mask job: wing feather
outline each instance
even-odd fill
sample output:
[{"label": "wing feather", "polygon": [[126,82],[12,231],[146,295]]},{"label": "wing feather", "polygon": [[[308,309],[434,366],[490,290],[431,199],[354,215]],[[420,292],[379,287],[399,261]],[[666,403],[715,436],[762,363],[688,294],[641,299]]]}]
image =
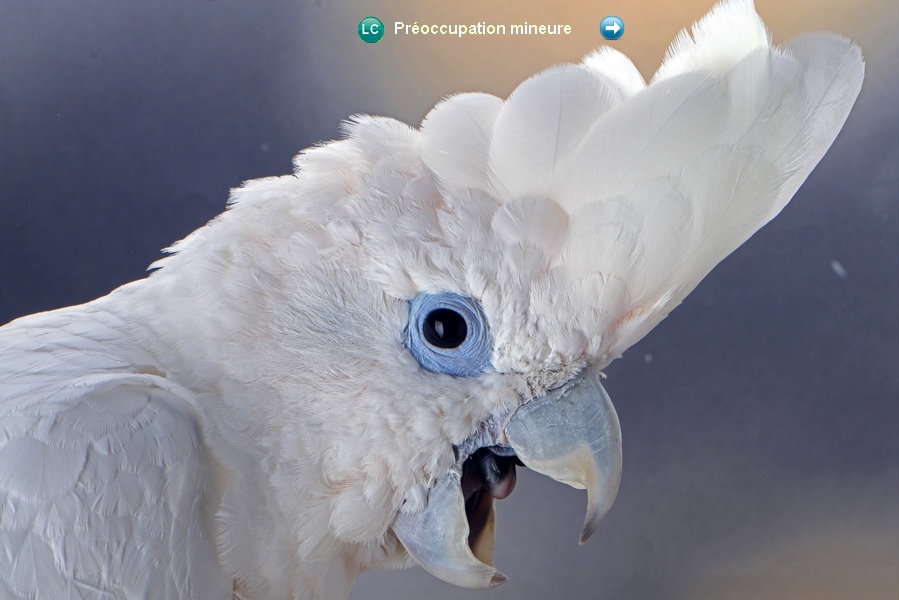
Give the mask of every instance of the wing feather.
[{"label": "wing feather", "polygon": [[[232,583],[217,565],[207,525],[212,521],[206,499],[210,458],[200,441],[197,422],[185,400],[170,390],[153,385],[151,376],[120,373],[93,376],[85,366],[85,355],[101,356],[87,319],[73,328],[70,318],[77,308],[20,320],[0,329],[0,526],[0,597],[13,599],[87,597],[166,599],[180,598],[231,599]],[[54,313],[59,320],[56,328],[41,329],[52,324]],[[26,335],[33,324],[38,335]]]}]

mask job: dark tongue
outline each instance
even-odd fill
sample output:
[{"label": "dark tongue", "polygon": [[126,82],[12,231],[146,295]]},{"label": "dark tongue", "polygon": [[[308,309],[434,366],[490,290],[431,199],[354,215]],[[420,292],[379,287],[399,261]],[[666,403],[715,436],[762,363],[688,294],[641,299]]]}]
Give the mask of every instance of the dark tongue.
[{"label": "dark tongue", "polygon": [[[465,503],[466,514],[469,524],[469,547],[475,549],[491,514],[491,509],[494,499],[502,499],[508,497],[513,491],[516,481],[516,464],[520,464],[517,457],[508,449],[481,448],[469,457],[463,465],[461,487]],[[508,452],[507,456],[496,452]]]},{"label": "dark tongue", "polygon": [[469,457],[464,464],[461,484],[463,496],[467,501],[477,492],[483,488],[489,495],[497,499],[504,499],[512,493],[516,482],[516,473],[515,466],[520,463],[515,455],[504,456],[496,453],[490,448],[481,448]]},{"label": "dark tongue", "polygon": [[484,455],[475,459],[485,490],[493,497],[497,499],[504,499],[512,493],[516,482],[515,456],[500,456],[485,448],[486,451]]}]

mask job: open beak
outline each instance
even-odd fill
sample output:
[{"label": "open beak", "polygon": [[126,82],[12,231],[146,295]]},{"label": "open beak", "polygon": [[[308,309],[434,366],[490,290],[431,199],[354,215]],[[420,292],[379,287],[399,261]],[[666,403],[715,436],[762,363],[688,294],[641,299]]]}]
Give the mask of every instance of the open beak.
[{"label": "open beak", "polygon": [[[561,388],[521,405],[511,416],[503,428],[504,441],[527,467],[574,487],[587,490],[587,512],[580,538],[581,545],[591,536],[614,501],[619,486],[622,466],[621,435],[618,418],[610,399],[600,382],[598,372],[588,369]],[[393,530],[408,552],[421,566],[440,579],[459,586],[471,588],[493,587],[508,580],[492,566],[494,514],[490,504],[490,513],[476,538],[475,552],[469,542],[470,527],[461,486],[461,465],[439,479],[429,492],[428,507],[415,514],[399,514],[393,525]]]}]

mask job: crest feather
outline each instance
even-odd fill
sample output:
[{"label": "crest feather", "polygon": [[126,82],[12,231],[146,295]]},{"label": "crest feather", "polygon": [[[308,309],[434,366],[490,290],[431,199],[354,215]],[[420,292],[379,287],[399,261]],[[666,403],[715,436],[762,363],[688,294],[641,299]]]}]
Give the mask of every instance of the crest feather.
[{"label": "crest feather", "polygon": [[[422,128],[423,158],[447,190],[476,185],[502,203],[492,227],[508,241],[526,241],[542,249],[561,275],[555,279],[571,291],[559,299],[587,304],[554,309],[579,316],[574,323],[585,335],[602,335],[595,358],[604,364],[622,353],[670,312],[714,266],[781,211],[826,151],[841,128],[859,92],[865,69],[859,48],[838,35],[822,34],[799,36],[782,48],[770,47],[770,37],[750,0],[724,0],[672,44],[658,73],[647,86],[628,59],[610,48],[589,54],[580,65],[556,66],[522,83],[503,104],[490,99],[489,126],[444,128],[438,135],[432,122],[461,124],[470,109],[457,99],[438,106]],[[455,160],[466,165],[455,174],[445,166],[457,147],[464,150]],[[488,161],[479,163],[488,147]]]}]

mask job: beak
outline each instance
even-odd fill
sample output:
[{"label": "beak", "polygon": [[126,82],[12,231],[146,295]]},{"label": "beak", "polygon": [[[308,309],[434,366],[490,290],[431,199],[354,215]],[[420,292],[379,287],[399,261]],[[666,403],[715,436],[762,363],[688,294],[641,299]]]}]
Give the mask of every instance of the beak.
[{"label": "beak", "polygon": [[[587,513],[580,539],[581,545],[592,535],[614,501],[619,486],[622,466],[621,435],[618,418],[610,399],[600,382],[598,372],[588,369],[565,386],[524,404],[513,413],[503,429],[505,440],[527,467],[574,487],[587,490]],[[393,525],[393,530],[408,552],[421,566],[440,579],[459,586],[471,588],[493,587],[508,580],[492,566],[492,543],[494,514],[489,515],[489,527],[479,537],[488,536],[489,552],[478,551],[476,557],[469,545],[469,527],[460,481],[461,465],[438,480],[429,492],[428,507],[415,514],[399,514]]]},{"label": "beak", "polygon": [[[473,589],[491,587],[504,583],[508,579],[492,566],[477,559],[468,544],[469,530],[459,474],[453,471],[440,479],[430,491],[427,509],[412,515],[400,514],[393,525],[393,530],[412,558],[430,573],[442,580],[459,586]],[[491,563],[493,557],[484,557]]]},{"label": "beak", "polygon": [[613,503],[619,487],[622,467],[621,432],[617,414],[606,391],[601,384],[598,373],[588,370],[567,386],[549,393],[544,398],[524,404],[514,413],[505,429],[510,445],[527,467],[573,487],[587,490],[587,512],[580,538],[581,545],[592,535]]}]

